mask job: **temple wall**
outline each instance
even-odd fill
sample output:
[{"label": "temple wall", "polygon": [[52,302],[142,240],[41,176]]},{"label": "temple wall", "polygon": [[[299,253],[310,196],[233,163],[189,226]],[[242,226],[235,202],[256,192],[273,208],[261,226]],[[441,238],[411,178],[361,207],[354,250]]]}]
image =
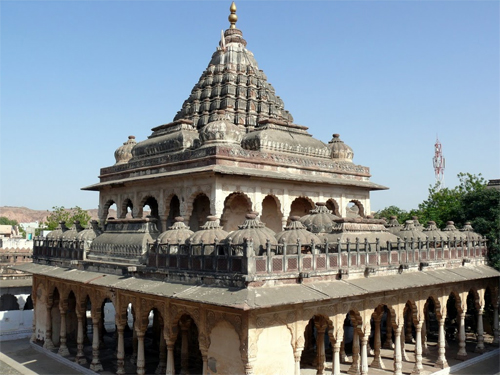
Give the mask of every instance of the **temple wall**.
[{"label": "temple wall", "polygon": [[208,351],[208,360],[209,374],[244,374],[245,372],[241,359],[241,355],[239,350],[240,344],[240,339],[233,326],[229,323],[224,321],[218,323],[212,330],[210,337],[211,344]]},{"label": "temple wall", "polygon": [[269,327],[263,330],[258,339],[257,346],[258,346],[257,357],[255,362],[254,371],[255,374],[270,375],[287,375],[294,374],[294,358],[293,349],[291,343],[291,334],[288,328],[284,325],[282,325]]}]

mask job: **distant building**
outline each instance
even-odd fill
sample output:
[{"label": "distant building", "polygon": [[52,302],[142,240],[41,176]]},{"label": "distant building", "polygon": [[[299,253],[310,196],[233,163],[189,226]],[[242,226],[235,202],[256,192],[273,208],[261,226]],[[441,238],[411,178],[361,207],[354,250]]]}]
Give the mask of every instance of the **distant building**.
[{"label": "distant building", "polygon": [[488,188],[500,190],[500,179],[491,179],[493,180],[489,180],[487,187]]}]

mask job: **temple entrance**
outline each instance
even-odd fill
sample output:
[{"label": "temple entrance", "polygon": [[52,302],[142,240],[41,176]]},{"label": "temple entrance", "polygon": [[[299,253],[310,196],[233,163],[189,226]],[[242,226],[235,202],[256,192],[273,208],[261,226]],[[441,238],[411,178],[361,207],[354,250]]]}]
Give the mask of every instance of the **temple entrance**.
[{"label": "temple entrance", "polygon": [[277,233],[282,231],[282,219],[283,215],[280,210],[279,205],[279,201],[273,195],[269,195],[264,198],[262,205],[262,209],[261,222],[265,223],[266,227],[272,230]]}]

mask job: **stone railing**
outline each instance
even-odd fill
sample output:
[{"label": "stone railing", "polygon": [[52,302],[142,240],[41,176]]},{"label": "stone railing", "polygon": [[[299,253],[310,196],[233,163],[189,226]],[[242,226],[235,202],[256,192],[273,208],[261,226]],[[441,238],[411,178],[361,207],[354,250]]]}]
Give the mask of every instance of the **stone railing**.
[{"label": "stone railing", "polygon": [[[443,240],[405,240],[387,243],[362,241],[348,242],[327,242],[320,244],[285,244],[273,245],[269,243],[257,250],[249,239],[242,244],[235,244],[218,242],[207,244],[181,244],[177,243],[167,244],[150,243],[143,266],[158,271],[175,271],[193,273],[229,274],[252,275],[256,277],[271,275],[291,275],[316,273],[343,274],[364,272],[373,273],[380,269],[399,268],[401,271],[410,267],[422,269],[436,263],[460,265],[475,260],[484,261],[486,254],[486,240],[475,241]],[[86,260],[83,241],[55,241],[35,238],[33,257],[34,261],[67,260],[92,261]]]}]

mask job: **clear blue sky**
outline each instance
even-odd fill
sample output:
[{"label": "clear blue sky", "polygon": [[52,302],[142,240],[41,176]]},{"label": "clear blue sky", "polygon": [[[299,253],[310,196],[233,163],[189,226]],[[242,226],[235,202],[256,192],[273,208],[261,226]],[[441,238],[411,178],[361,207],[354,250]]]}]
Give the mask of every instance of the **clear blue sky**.
[{"label": "clear blue sky", "polygon": [[[499,1],[237,1],[238,25],[255,57],[298,124],[305,125],[315,137],[327,143],[335,132],[354,149],[354,163],[371,167],[372,181],[391,187],[388,191],[372,193],[372,209],[377,210],[393,204],[405,209],[415,208],[427,195],[429,186],[435,182],[432,161],[436,134],[442,143],[446,164],[445,179],[447,187],[456,185],[458,172],[481,173],[486,179],[500,178],[499,69]],[[114,152],[131,134],[142,140],[152,133],[149,129],[172,120],[208,63],[219,42],[221,29],[228,28],[229,1],[1,1],[1,136],[0,205],[23,206],[35,209],[49,209],[54,206],[97,208],[98,193],[80,191],[81,187],[98,182],[99,168],[114,164]]]}]

